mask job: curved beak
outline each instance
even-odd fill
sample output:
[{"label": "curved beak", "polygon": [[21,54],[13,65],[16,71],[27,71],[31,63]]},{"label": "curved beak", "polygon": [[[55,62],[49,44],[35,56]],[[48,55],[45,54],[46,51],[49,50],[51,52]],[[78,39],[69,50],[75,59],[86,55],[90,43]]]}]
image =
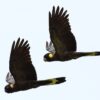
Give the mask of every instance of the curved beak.
[{"label": "curved beak", "polygon": [[45,58],[42,59],[46,62],[48,60]]}]

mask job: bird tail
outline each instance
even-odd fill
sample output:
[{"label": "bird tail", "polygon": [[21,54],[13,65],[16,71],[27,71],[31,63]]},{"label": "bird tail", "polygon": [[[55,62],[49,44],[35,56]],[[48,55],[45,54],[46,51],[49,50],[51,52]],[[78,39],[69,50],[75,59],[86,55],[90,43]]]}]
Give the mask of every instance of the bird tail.
[{"label": "bird tail", "polygon": [[65,82],[65,80],[66,82],[65,77],[58,77],[60,78],[55,78],[44,80],[37,81],[38,86],[51,85],[59,84]]},{"label": "bird tail", "polygon": [[76,59],[83,56],[100,56],[100,52],[75,52],[77,53],[73,53],[73,55],[72,55],[74,59]]},{"label": "bird tail", "polygon": [[99,56],[100,54],[100,52],[87,52],[86,55],[89,56]]}]

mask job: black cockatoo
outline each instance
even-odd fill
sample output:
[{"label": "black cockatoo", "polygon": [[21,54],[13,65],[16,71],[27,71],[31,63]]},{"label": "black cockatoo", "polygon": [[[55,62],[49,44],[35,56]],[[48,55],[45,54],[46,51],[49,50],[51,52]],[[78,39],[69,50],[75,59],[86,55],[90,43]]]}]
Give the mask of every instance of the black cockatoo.
[{"label": "black cockatoo", "polygon": [[67,10],[65,10],[65,12],[63,7],[60,9],[59,5],[55,10],[55,6],[53,6],[52,12],[53,13],[49,12],[49,26],[50,38],[51,40],[50,45],[47,41],[46,44],[46,50],[50,52],[44,55],[44,61],[65,61],[73,59],[76,59],[80,57],[87,56],[96,56],[100,55],[100,52],[76,52],[77,46],[76,40],[75,37],[71,31],[71,27],[70,26],[68,16],[70,15],[65,13],[67,13]]},{"label": "black cockatoo", "polygon": [[18,91],[30,89],[32,88],[36,88],[40,86],[49,85],[59,84],[65,82],[65,77],[62,77],[50,79],[44,80],[37,80],[37,76],[36,71],[32,63],[30,55],[30,50],[29,52],[30,47],[28,41],[24,41],[24,39],[22,39],[21,41],[19,37],[16,43],[14,42],[16,41],[13,42],[11,50],[9,65],[10,72],[7,75],[6,80],[9,84],[5,86],[5,92],[10,93]]}]

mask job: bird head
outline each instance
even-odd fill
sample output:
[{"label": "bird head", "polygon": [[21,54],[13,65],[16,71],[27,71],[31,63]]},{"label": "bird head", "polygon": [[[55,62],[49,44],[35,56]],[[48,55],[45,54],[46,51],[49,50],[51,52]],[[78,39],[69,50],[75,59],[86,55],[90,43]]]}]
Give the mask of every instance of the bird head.
[{"label": "bird head", "polygon": [[48,53],[44,55],[44,61],[54,61],[58,59],[57,55],[53,53]]},{"label": "bird head", "polygon": [[14,92],[16,89],[16,85],[14,84],[9,84],[5,86],[5,92],[10,93]]}]

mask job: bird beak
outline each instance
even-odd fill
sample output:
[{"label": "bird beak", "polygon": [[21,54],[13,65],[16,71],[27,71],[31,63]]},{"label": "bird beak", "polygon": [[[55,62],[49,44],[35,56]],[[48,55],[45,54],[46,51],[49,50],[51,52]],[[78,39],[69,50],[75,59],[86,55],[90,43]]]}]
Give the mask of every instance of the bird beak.
[{"label": "bird beak", "polygon": [[45,57],[44,59],[45,63],[47,60]]}]

